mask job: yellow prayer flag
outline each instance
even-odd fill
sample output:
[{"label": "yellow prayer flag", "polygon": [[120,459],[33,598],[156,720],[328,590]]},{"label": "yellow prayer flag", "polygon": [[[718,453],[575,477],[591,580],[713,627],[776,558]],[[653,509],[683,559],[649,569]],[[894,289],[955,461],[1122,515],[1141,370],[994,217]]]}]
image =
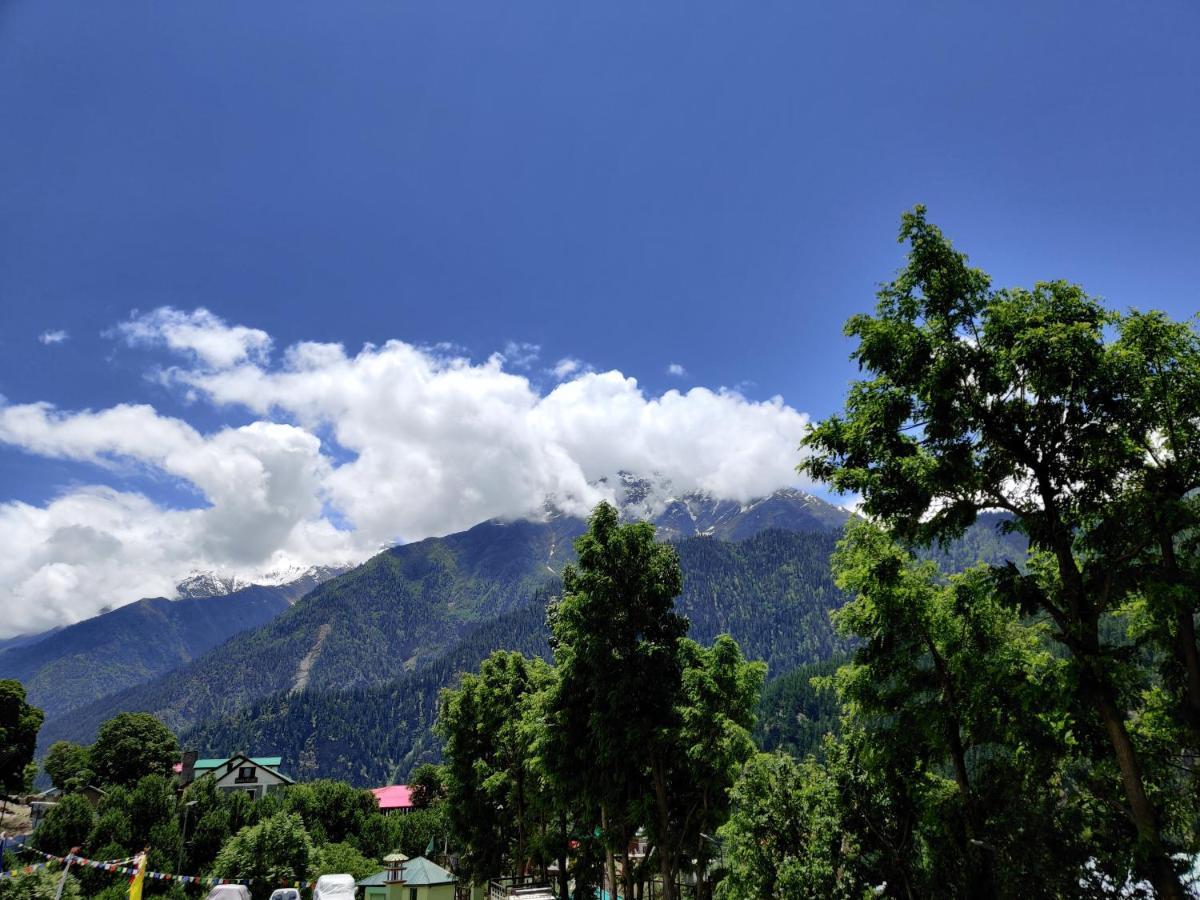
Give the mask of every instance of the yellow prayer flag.
[{"label": "yellow prayer flag", "polygon": [[147,862],[147,855],[144,851],[136,857],[137,866],[136,871],[130,882],[129,895],[129,900],[142,900],[142,891]]}]

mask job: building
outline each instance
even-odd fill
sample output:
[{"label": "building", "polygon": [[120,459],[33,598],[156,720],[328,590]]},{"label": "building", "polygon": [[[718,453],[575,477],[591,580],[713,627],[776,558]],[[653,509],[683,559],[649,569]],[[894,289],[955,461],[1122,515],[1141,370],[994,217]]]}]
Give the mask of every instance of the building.
[{"label": "building", "polygon": [[387,896],[386,880],[388,873],[384,870],[356,882],[356,886],[362,889],[361,900],[386,900]]},{"label": "building", "polygon": [[386,900],[455,900],[455,888],[457,879],[448,871],[425,857],[405,859],[403,854],[393,854],[386,859],[388,867],[385,871]]},{"label": "building", "polygon": [[294,780],[279,771],[282,758],[277,756],[251,758],[241,753],[227,758],[197,759],[195,752],[189,751],[178,768],[180,786],[184,787],[196,780],[210,777],[215,779],[217,789],[226,792],[243,791],[258,799],[277,789],[293,784]]},{"label": "building", "polygon": [[406,785],[393,785],[371,789],[375,797],[381,811],[385,814],[397,813],[402,814],[410,812],[414,808],[411,789]]}]

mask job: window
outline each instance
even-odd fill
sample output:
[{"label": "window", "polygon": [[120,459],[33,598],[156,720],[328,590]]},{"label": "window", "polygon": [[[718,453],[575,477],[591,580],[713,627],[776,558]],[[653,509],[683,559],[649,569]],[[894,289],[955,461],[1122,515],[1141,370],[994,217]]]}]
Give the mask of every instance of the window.
[{"label": "window", "polygon": [[414,887],[409,889],[409,900],[417,900],[418,896],[418,889]]},{"label": "window", "polygon": [[238,782],[252,782],[256,781],[255,773],[256,771],[255,767],[251,766],[244,766],[239,768],[239,773],[237,779]]}]

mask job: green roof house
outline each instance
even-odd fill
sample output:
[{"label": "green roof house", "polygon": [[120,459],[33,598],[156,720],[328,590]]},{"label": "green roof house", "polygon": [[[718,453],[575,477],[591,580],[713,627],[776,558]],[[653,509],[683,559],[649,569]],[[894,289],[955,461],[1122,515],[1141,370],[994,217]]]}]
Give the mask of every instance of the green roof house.
[{"label": "green roof house", "polygon": [[283,758],[277,756],[249,757],[243,754],[237,754],[231,757],[198,759],[193,751],[185,753],[182,763],[176,766],[181,788],[201,778],[211,777],[215,780],[217,789],[224,792],[243,791],[257,799],[277,789],[295,783],[292,779],[278,770]]},{"label": "green roof house", "polygon": [[456,878],[448,871],[425,857],[404,860],[401,853],[387,859],[388,868],[385,872],[386,900],[454,900]]},{"label": "green roof house", "polygon": [[388,872],[384,870],[356,882],[356,886],[362,889],[362,900],[386,900],[387,892],[386,881]]}]

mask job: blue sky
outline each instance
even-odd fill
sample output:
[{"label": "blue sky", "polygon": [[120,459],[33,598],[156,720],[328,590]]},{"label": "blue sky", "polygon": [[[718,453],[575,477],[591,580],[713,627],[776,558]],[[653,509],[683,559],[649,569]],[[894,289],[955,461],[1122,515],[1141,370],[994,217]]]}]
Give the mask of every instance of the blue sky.
[{"label": "blue sky", "polygon": [[[333,469],[372,447],[329,407],[256,408],[244,392],[214,393],[211,360],[166,338],[168,319],[130,319],[167,306],[216,329],[243,325],[270,335],[272,356],[243,358],[273,372],[296,341],[340,342],[352,359],[364,343],[432,347],[430,358],[466,357],[477,367],[512,341],[538,345],[539,357],[522,368],[511,351],[504,370],[524,380],[532,407],[555,388],[558,360],[635,378],[644,405],[670,390],[735,388],[746,399],[729,421],[780,395],[787,409],[822,416],[837,408],[852,372],[840,325],[902,261],[895,237],[900,212],[917,202],[1001,284],[1068,277],[1119,306],[1159,307],[1181,317],[1200,309],[1200,13],[1192,3],[718,3],[410,2],[403,0],[85,4],[10,0],[0,8],[0,387],[8,405],[53,404],[59,416],[148,403],[159,419],[184,422],[206,441],[222,430],[266,420],[304,429],[323,441],[320,457]],[[82,486],[106,485],[164,510],[218,505],[209,481],[124,446],[37,441],[27,435],[0,448],[0,499],[32,518]],[[459,516],[398,518],[370,539],[407,538],[505,507],[512,497],[465,498],[479,473],[470,457],[442,498]],[[343,530],[368,514],[323,486],[317,499]],[[147,326],[138,340],[114,327],[134,320]],[[403,472],[420,471],[427,448],[416,449]],[[28,544],[37,558],[58,530]],[[42,344],[38,336],[60,329],[66,339]],[[156,585],[184,562],[172,558]]]}]

